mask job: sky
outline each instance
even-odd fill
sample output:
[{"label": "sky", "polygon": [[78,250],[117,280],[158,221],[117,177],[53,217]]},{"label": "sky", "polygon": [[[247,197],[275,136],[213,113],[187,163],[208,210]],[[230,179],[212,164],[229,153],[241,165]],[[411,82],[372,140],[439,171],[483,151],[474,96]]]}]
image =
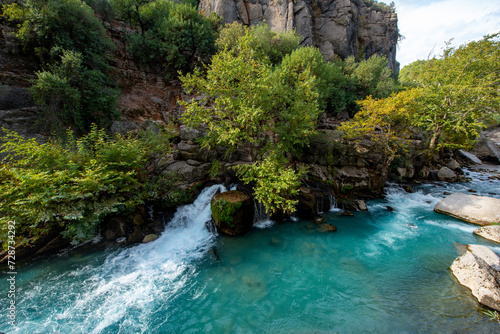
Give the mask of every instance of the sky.
[{"label": "sky", "polygon": [[[500,0],[394,0],[398,17],[398,25],[400,33],[405,38],[398,43],[398,48],[396,58],[401,64],[401,68],[410,63],[417,60],[423,60],[440,55],[446,42],[452,39],[452,46],[458,46],[469,41],[482,39],[484,35],[500,32]],[[378,1],[389,4],[391,0]]]}]

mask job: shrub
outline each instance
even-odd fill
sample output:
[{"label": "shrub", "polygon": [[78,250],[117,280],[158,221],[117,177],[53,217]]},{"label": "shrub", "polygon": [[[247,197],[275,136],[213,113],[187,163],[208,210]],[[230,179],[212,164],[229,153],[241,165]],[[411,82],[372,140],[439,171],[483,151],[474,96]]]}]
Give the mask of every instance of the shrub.
[{"label": "shrub", "polygon": [[114,46],[107,36],[105,30],[90,7],[80,0],[27,0],[22,4],[13,4],[4,6],[4,15],[9,19],[21,22],[17,36],[21,41],[25,51],[36,54],[39,58],[42,64],[50,64],[58,61],[64,50],[76,51],[82,54],[83,65],[90,68],[103,70],[106,66],[106,52]]},{"label": "shrub", "polygon": [[116,104],[118,96],[118,90],[106,87],[107,77],[99,70],[88,70],[83,67],[83,55],[72,51],[64,51],[59,66],[49,66],[49,70],[37,72],[31,91],[36,102],[41,106],[43,113],[43,125],[47,130],[54,131],[71,127],[80,132],[84,133],[90,128],[90,124],[95,123],[102,127],[107,126],[111,120],[117,117]]},{"label": "shrub", "polygon": [[283,58],[299,47],[301,37],[293,31],[278,33],[269,30],[268,24],[263,24],[254,26],[249,29],[236,22],[224,26],[216,42],[216,45],[219,51],[226,49],[232,50],[234,52],[239,52],[238,47],[238,40],[248,33],[251,38],[250,47],[259,54],[259,57],[265,57],[274,65],[279,64]]},{"label": "shrub", "polygon": [[133,55],[144,62],[160,61],[167,69],[180,70],[189,70],[195,61],[208,57],[215,52],[215,37],[214,23],[217,19],[212,16],[206,18],[199,13],[195,7],[189,4],[177,3],[167,0],[159,0],[148,3],[138,1],[134,10],[128,13],[132,17],[131,21],[141,32],[130,35],[130,50]]},{"label": "shrub", "polygon": [[[0,225],[4,226],[9,221],[16,221],[16,234],[19,245],[29,244],[58,226],[63,228],[62,235],[77,242],[86,240],[95,236],[100,222],[103,218],[112,213],[131,210],[146,199],[155,195],[146,181],[139,177],[149,157],[157,153],[157,145],[150,146],[150,135],[146,133],[137,138],[120,136],[112,139],[94,125],[89,134],[77,140],[70,131],[66,142],[56,141],[39,144],[33,139],[27,140],[13,132],[6,131],[1,151],[7,155],[0,169]],[[170,149],[168,132],[162,132],[154,136],[163,139],[163,151]],[[0,240],[6,240],[6,229],[2,228]]]}]

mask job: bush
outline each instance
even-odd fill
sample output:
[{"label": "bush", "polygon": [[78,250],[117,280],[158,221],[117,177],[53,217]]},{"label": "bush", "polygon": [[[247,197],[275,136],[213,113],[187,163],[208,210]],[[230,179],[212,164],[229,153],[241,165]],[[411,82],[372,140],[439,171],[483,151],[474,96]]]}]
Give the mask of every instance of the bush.
[{"label": "bush", "polygon": [[105,86],[107,79],[102,72],[95,70],[86,70],[83,66],[83,55],[72,51],[64,51],[59,66],[50,66],[48,71],[41,71],[36,73],[37,78],[31,88],[35,101],[41,106],[43,113],[43,125],[47,130],[56,131],[72,127],[79,132],[83,133],[87,131],[92,123],[96,123],[102,127],[108,126],[110,121],[118,116],[116,109],[116,103],[118,96],[118,91]]},{"label": "bush", "polygon": [[284,56],[280,69],[289,75],[296,75],[307,70],[318,79],[316,85],[318,90],[319,96],[318,100],[320,109],[331,112],[341,112],[345,107],[345,94],[344,89],[346,81],[345,77],[342,71],[342,66],[337,62],[326,63],[321,53],[317,48],[309,47],[305,47],[295,50],[292,54]]},{"label": "bush", "polygon": [[15,4],[4,6],[4,15],[9,19],[21,22],[17,36],[21,41],[25,51],[38,56],[42,65],[57,62],[65,49],[81,53],[83,57],[83,65],[90,68],[102,70],[106,68],[106,52],[114,46],[107,36],[105,30],[90,7],[80,0],[26,0],[22,5]]},{"label": "bush", "polygon": [[130,36],[130,51],[137,58],[146,63],[159,61],[168,69],[185,71],[191,69],[194,62],[211,56],[215,51],[215,37],[214,23],[218,20],[213,16],[206,18],[197,12],[197,8],[189,4],[177,3],[167,0],[159,0],[152,2],[139,4],[135,9],[129,12],[131,22],[139,29],[139,33]]},{"label": "bush", "polygon": [[292,31],[277,33],[270,30],[267,24],[263,24],[254,26],[249,29],[236,22],[227,24],[221,32],[216,42],[216,45],[219,51],[228,49],[238,53],[238,39],[244,36],[248,32],[251,37],[251,46],[253,50],[259,54],[259,57],[265,57],[274,65],[279,64],[284,57],[299,47],[301,37]]},{"label": "bush", "polygon": [[[13,132],[6,131],[1,152],[8,154],[0,170],[0,224],[2,228],[0,240],[6,241],[6,225],[8,221],[16,221],[16,235],[19,245],[29,244],[58,226],[62,226],[64,236],[76,242],[83,241],[95,236],[100,222],[103,218],[112,213],[132,210],[147,198],[155,195],[151,187],[140,175],[148,158],[157,153],[158,145],[151,146],[151,135],[146,133],[137,138],[118,136],[113,139],[93,125],[89,134],[77,140],[70,131],[66,142],[56,141],[39,144],[33,139],[27,140]],[[170,136],[168,132],[160,132],[155,135],[156,142],[161,138],[163,151],[168,150]]]}]

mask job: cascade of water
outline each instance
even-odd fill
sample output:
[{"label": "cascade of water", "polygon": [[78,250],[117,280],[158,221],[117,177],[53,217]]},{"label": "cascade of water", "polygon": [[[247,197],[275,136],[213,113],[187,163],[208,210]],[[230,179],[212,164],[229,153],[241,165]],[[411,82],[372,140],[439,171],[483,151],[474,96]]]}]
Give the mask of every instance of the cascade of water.
[{"label": "cascade of water", "polygon": [[272,226],[275,222],[271,220],[270,215],[263,204],[255,200],[254,201],[254,221],[253,226],[257,228],[266,228]]},{"label": "cascade of water", "polygon": [[335,197],[334,197],[332,193],[330,193],[329,196],[330,207],[329,211],[339,211],[340,207],[339,209],[338,204]]},{"label": "cascade of water", "polygon": [[[106,257],[101,264],[93,267],[89,266],[84,270],[76,266],[69,274],[52,274],[45,277],[46,289],[20,291],[19,310],[25,317],[19,320],[17,330],[12,333],[57,332],[64,333],[75,332],[99,333],[112,331],[121,323],[131,323],[127,331],[139,333],[155,308],[155,298],[162,296],[163,300],[168,300],[185,286],[196,270],[195,261],[205,256],[213,247],[215,236],[206,229],[205,224],[211,218],[210,201],[215,192],[227,190],[221,185],[215,185],[202,191],[194,203],[179,208],[161,236],[154,242],[143,244],[113,252]],[[60,293],[60,284],[65,286],[58,307],[53,308],[44,302],[46,295]],[[47,318],[44,325],[38,324],[36,329],[33,328],[33,317],[38,317],[37,312],[30,316],[31,309],[43,308]],[[145,319],[136,317],[136,311],[139,304]]]}]

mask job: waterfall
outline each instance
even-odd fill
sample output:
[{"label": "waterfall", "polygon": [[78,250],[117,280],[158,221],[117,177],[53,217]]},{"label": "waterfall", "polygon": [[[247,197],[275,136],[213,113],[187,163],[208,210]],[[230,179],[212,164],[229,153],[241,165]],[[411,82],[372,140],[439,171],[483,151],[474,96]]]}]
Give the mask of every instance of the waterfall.
[{"label": "waterfall", "polygon": [[329,199],[330,203],[330,207],[329,211],[331,212],[335,212],[343,210],[341,209],[343,208],[339,208],[338,204],[335,197],[330,192]]},{"label": "waterfall", "polygon": [[259,202],[254,199],[254,221],[253,226],[260,229],[267,228],[273,225],[274,225],[275,222],[271,220],[270,215],[265,208],[263,204]]},{"label": "waterfall", "polygon": [[[18,303],[21,307],[31,305],[28,309],[23,308],[18,311],[22,314],[41,308],[47,317],[43,323],[33,323],[32,319],[19,319],[15,333],[53,332],[66,333],[89,333],[118,332],[117,328],[123,323],[128,323],[126,333],[142,333],[149,319],[155,316],[156,299],[160,297],[164,301],[171,300],[186,286],[197,271],[197,262],[206,256],[214,246],[215,235],[209,232],[205,225],[211,219],[210,200],[216,192],[227,190],[221,185],[216,185],[203,190],[194,203],[180,207],[167,225],[165,230],[156,241],[113,251],[104,258],[98,259],[99,264],[82,268],[77,264],[70,272],[61,274],[54,272],[45,274],[45,289],[30,289],[20,294]],[[58,307],[52,307],[43,302],[49,295],[60,295]],[[141,310],[139,318],[137,311],[138,306]],[[40,301],[40,305],[35,304],[36,300]]]}]

